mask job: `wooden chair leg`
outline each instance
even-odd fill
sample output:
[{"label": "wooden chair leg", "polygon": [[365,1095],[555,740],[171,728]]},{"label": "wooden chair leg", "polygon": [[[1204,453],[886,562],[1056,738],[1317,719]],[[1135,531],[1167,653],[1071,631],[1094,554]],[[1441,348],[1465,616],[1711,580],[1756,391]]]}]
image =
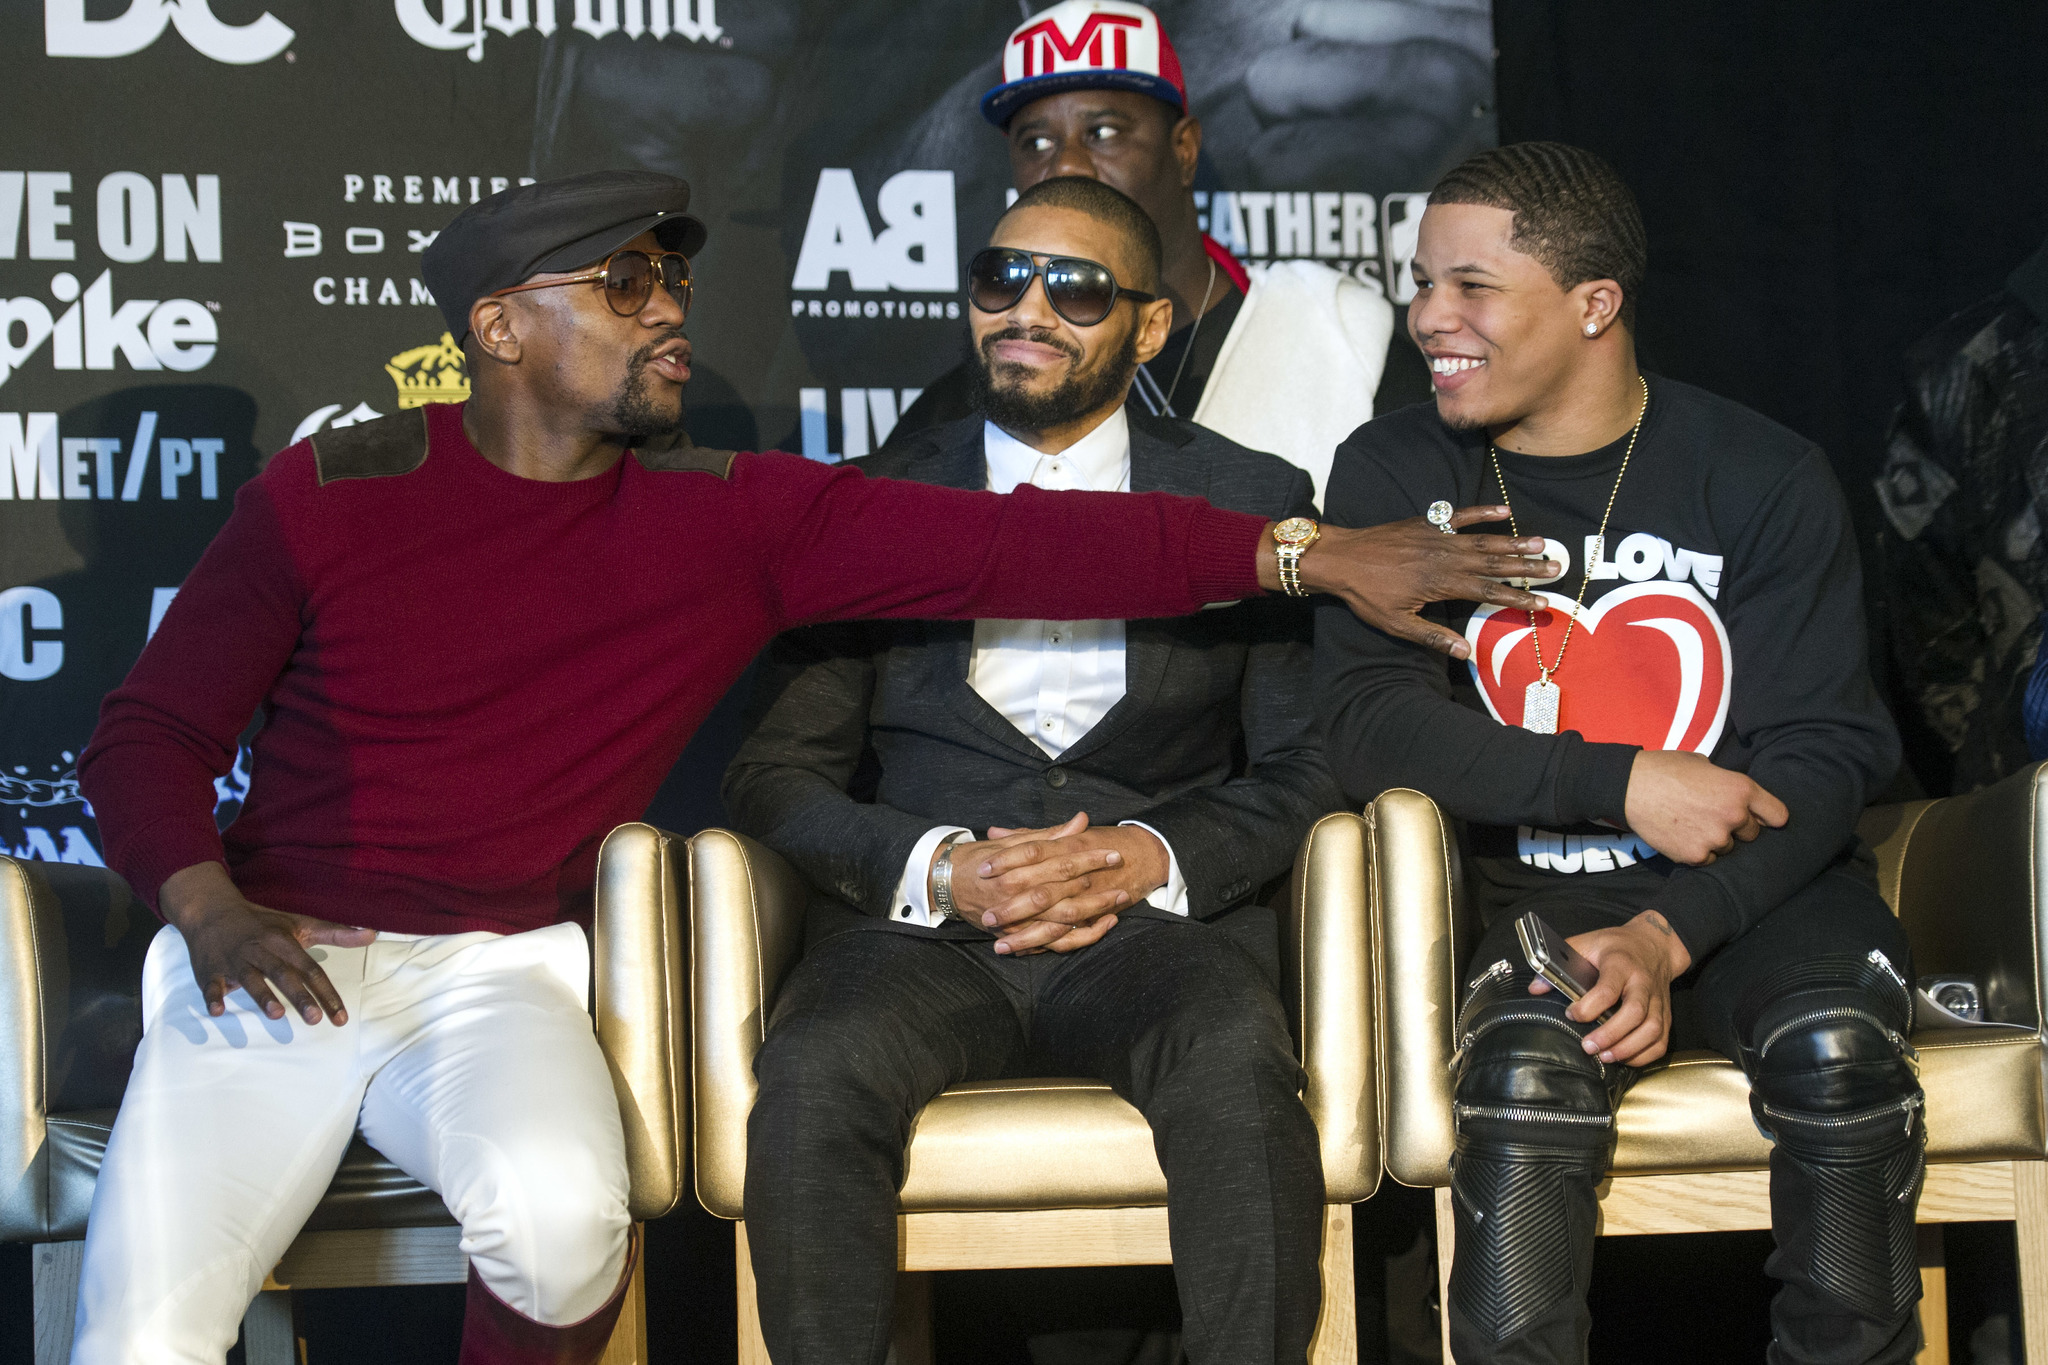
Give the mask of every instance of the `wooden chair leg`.
[{"label": "wooden chair leg", "polygon": [[2025,1359],[2032,1365],[2048,1363],[2048,1162],[2028,1160],[2013,1163],[2016,1235]]},{"label": "wooden chair leg", "polygon": [[1442,1360],[1448,1364],[1453,1361],[1449,1331],[1449,1283],[1455,1248],[1456,1233],[1451,1191],[1447,1186],[1435,1189],[1435,1210],[1439,1316],[1442,1345]]},{"label": "wooden chair leg", "polygon": [[645,1224],[636,1227],[642,1252],[635,1265],[624,1295],[619,1320],[598,1365],[646,1365],[648,1358],[644,1283],[645,1271]]},{"label": "wooden chair leg", "polygon": [[32,1253],[34,1365],[67,1365],[71,1353],[83,1249],[82,1240],[34,1245]]},{"label": "wooden chair leg", "polygon": [[242,1323],[242,1341],[247,1365],[299,1365],[299,1351],[292,1294],[289,1288],[259,1292],[246,1311]]},{"label": "wooden chair leg", "polygon": [[933,1276],[932,1272],[899,1272],[896,1279],[896,1295],[892,1317],[892,1337],[886,1365],[934,1365],[933,1304],[932,1300]]},{"label": "wooden chair leg", "polygon": [[1353,1231],[1354,1211],[1350,1206],[1336,1205],[1325,1208],[1320,1270],[1322,1292],[1320,1315],[1308,1355],[1309,1365],[1356,1365],[1359,1358],[1354,1273]]},{"label": "wooden chair leg", "polygon": [[755,1281],[752,1270],[749,1246],[744,1221],[734,1223],[735,1231],[737,1334],[737,1365],[771,1365],[761,1326]]},{"label": "wooden chair leg", "polygon": [[1942,1224],[1928,1223],[1917,1227],[1917,1242],[1922,1291],[1919,1315],[1923,1344],[1914,1361],[1914,1365],[1950,1365],[1945,1259]]}]

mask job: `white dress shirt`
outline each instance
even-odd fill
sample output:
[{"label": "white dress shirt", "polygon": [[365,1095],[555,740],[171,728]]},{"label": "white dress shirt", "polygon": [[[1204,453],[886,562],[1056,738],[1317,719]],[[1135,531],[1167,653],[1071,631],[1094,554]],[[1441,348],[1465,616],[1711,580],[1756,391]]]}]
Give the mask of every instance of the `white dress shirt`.
[{"label": "white dress shirt", "polygon": [[[976,621],[968,675],[969,686],[1049,756],[1056,759],[1101,721],[1126,692],[1124,621],[984,620]],[[1129,426],[1121,406],[1110,417],[1071,446],[1047,456],[987,422],[983,428],[988,489],[1007,494],[1025,482],[1046,490],[1130,491]],[[938,826],[926,832],[912,849],[892,903],[896,920],[934,927],[945,919],[928,902],[928,874],[934,851],[950,835],[970,832],[959,826]],[[1187,891],[1178,860],[1162,834],[1140,821],[1123,821],[1150,831],[1168,851],[1168,881],[1145,898],[1150,905],[1184,916],[1188,911]],[[956,879],[973,873],[956,868]]]}]

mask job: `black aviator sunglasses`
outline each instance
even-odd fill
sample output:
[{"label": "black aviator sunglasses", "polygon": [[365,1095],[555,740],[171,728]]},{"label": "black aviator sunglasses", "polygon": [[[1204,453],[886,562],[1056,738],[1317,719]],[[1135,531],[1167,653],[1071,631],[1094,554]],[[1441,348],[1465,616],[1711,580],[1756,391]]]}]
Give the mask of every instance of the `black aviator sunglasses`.
[{"label": "black aviator sunglasses", "polygon": [[1085,259],[991,247],[978,252],[967,266],[969,303],[981,312],[1000,313],[1015,307],[1028,290],[1034,278],[1043,276],[1046,298],[1055,312],[1073,326],[1088,327],[1103,322],[1120,297],[1148,303],[1161,296],[1119,286],[1112,272],[1103,264]]}]

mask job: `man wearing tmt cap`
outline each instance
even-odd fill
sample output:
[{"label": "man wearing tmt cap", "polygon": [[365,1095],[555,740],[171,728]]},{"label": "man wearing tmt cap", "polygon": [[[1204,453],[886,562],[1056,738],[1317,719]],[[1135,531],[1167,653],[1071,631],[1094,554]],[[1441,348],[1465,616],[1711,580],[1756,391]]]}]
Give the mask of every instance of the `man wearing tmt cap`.
[{"label": "man wearing tmt cap", "polygon": [[[1287,584],[1340,595],[1385,627],[1453,646],[1413,613],[1423,601],[1459,594],[1516,605],[1535,600],[1488,579],[1540,542],[1438,535],[1418,522],[1278,546],[1264,521],[1184,498],[1025,491],[1009,497],[879,480],[785,456],[634,448],[681,425],[691,254],[705,239],[682,181],[645,172],[600,172],[505,191],[461,213],[426,252],[422,269],[471,367],[471,402],[428,407],[294,444],[249,483],[125,683],[110,695],[80,768],[114,867],[166,918],[144,972],[144,1035],[95,1190],[80,1291],[75,1362],[222,1361],[247,1304],[314,1208],[355,1132],[447,1203],[471,1263],[463,1362],[595,1361],[609,1337],[632,1260],[618,1105],[587,1017],[588,922],[597,845],[610,827],[638,816],[697,725],[762,644],[791,625],[851,617],[1080,618],[1176,615]],[[215,832],[212,787],[259,709],[253,784],[237,823]]]},{"label": "man wearing tmt cap", "polygon": [[[1199,227],[1193,189],[1204,130],[1192,113],[1180,60],[1153,10],[1127,0],[1063,0],[1020,23],[1003,46],[1002,82],[982,96],[980,111],[1007,139],[1014,182],[1020,191],[1052,177],[1080,175],[1103,181],[1138,202],[1155,222],[1164,246],[1163,293],[1174,303],[1167,344],[1139,369],[1127,405],[1138,414],[1193,420],[1253,450],[1275,453],[1310,472],[1319,503],[1337,444],[1375,413],[1376,389],[1396,406],[1429,396],[1427,373],[1411,342],[1395,335],[1394,312],[1379,289],[1311,260],[1284,260],[1246,267]],[[931,383],[891,431],[891,445],[975,411],[972,358]]]}]

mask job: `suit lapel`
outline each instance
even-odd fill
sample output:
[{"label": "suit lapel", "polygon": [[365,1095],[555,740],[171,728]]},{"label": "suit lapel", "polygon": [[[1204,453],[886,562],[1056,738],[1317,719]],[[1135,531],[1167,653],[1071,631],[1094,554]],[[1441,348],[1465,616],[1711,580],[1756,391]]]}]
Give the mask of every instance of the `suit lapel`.
[{"label": "suit lapel", "polygon": [[[946,703],[956,716],[1007,750],[1042,762],[1046,755],[973,689],[968,679],[974,630],[973,621],[929,621],[920,624],[929,647],[941,654],[949,684],[945,691]],[[905,463],[905,476],[922,482],[967,490],[983,490],[987,484],[987,467],[982,424],[975,422],[961,438],[946,446],[930,445]]]},{"label": "suit lapel", "polygon": [[[1161,621],[1133,621],[1126,624],[1125,693],[1096,726],[1066,751],[1065,759],[1076,759],[1103,748],[1155,704],[1169,668],[1175,641],[1171,624]],[[1208,464],[1184,449],[1184,443],[1148,430],[1156,424],[1134,417],[1131,422],[1131,489],[1132,493],[1162,492],[1183,496],[1206,496],[1209,486]],[[1173,434],[1172,428],[1158,423],[1165,432]]]}]

